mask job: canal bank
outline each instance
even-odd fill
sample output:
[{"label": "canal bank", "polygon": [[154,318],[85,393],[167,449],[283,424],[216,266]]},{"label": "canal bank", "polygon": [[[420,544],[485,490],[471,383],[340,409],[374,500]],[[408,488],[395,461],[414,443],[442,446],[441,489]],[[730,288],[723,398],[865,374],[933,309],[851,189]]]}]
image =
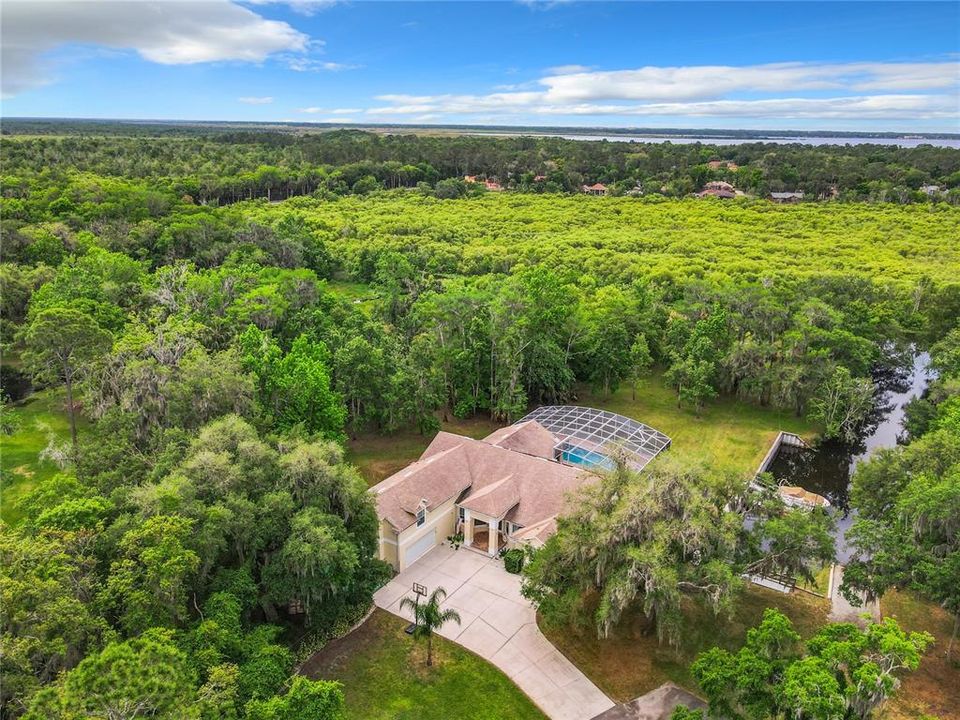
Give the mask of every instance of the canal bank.
[{"label": "canal bank", "polygon": [[821,441],[811,448],[782,443],[764,468],[780,484],[800,487],[824,497],[829,501],[835,514],[837,563],[844,564],[850,560],[851,552],[846,542],[846,534],[853,522],[854,514],[850,508],[849,497],[852,477],[858,465],[879,449],[895,447],[902,434],[907,404],[913,399],[922,395],[930,383],[929,354],[923,352],[915,354],[911,365],[906,368],[890,368],[878,373],[875,379],[878,389],[875,407],[856,442],[850,443],[837,440]]}]

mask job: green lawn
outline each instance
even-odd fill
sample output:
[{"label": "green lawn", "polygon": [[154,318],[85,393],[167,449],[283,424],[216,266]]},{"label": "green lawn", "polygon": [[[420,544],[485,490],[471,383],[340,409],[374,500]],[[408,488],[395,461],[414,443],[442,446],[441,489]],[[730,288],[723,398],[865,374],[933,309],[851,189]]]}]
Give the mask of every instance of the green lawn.
[{"label": "green lawn", "polygon": [[[819,432],[815,425],[790,413],[754,406],[725,396],[709,402],[699,416],[690,408],[677,409],[675,392],[665,385],[661,374],[657,373],[643,382],[634,400],[630,389],[626,387],[608,397],[591,393],[588,388],[579,388],[575,403],[613,411],[645,423],[671,437],[672,445],[669,453],[686,461],[704,463],[709,467],[749,474],[754,472],[780,430],[787,430],[811,439]],[[411,431],[385,436],[365,434],[348,443],[348,459],[356,465],[369,483],[374,484],[417,459],[431,439]],[[485,416],[462,421],[454,418],[443,426],[444,430],[480,439],[499,427]]]},{"label": "green lawn", "polygon": [[611,638],[600,640],[593,628],[552,628],[541,625],[541,629],[551,642],[602,690],[616,701],[626,702],[669,681],[697,692],[696,684],[689,674],[689,666],[699,652],[715,646],[737,649],[743,644],[747,630],[760,622],[765,608],[776,607],[790,617],[799,633],[806,638],[826,623],[830,604],[825,600],[801,593],[786,595],[750,585],[739,598],[733,617],[714,617],[710,611],[691,605],[686,609],[686,621],[682,644],[679,650],[660,643],[641,612],[633,611],[626,615]]},{"label": "green lawn", "polygon": [[[388,435],[379,435],[375,433],[366,433],[348,441],[347,460],[359,468],[361,473],[371,486],[403,468],[418,458],[432,439],[432,436],[424,436],[413,430],[407,430]],[[451,417],[448,422],[442,423],[442,430],[474,438],[483,438],[501,426],[485,416],[463,420]]]},{"label": "green lawn", "polygon": [[444,720],[452,717],[458,720],[545,719],[544,715],[502,672],[469,651],[439,637],[434,638],[435,665],[431,669],[425,666],[425,642],[415,641],[403,632],[407,622],[378,609],[362,626],[349,635],[331,643],[305,663],[301,672],[311,678],[333,680],[343,682],[348,718],[362,720]]},{"label": "green lawn", "polygon": [[752,473],[760,463],[780,429],[796,433],[810,440],[817,434],[818,428],[812,423],[789,412],[760,407],[727,397],[720,397],[708,403],[699,416],[690,408],[677,408],[676,392],[664,383],[662,374],[656,373],[640,385],[633,401],[630,387],[624,387],[610,396],[596,395],[585,389],[580,393],[576,404],[592,406],[621,414],[647,424],[671,437],[670,454],[685,461],[702,462],[713,468]]},{"label": "green lawn", "polygon": [[368,314],[372,312],[374,307],[374,302],[377,296],[376,291],[368,284],[339,279],[327,280],[326,287],[329,292],[355,305]]},{"label": "green lawn", "polygon": [[[14,435],[0,437],[0,472],[2,476],[2,495],[0,499],[0,517],[12,526],[20,521],[20,515],[15,506],[16,502],[38,482],[55,474],[60,469],[50,461],[40,461],[39,454],[48,445],[48,435],[51,431],[60,442],[69,441],[69,423],[65,408],[64,394],[61,389],[36,392],[8,410],[19,417],[19,429]],[[82,419],[78,417],[78,429],[82,434],[84,426]]]}]

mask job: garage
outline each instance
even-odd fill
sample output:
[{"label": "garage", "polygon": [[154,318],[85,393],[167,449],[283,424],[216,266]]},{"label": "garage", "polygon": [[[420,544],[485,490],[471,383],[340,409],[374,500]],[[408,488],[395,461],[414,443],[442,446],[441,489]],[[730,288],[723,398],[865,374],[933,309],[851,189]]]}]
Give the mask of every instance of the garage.
[{"label": "garage", "polygon": [[403,568],[408,567],[417,560],[424,554],[435,546],[436,542],[436,527],[430,531],[407,547],[404,552],[404,561]]}]

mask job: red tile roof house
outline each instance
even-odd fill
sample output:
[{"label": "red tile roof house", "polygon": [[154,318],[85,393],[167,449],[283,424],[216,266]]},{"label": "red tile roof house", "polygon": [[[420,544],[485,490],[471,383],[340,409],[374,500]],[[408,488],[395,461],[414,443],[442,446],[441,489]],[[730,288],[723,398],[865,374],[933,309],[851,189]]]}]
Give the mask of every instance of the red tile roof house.
[{"label": "red tile roof house", "polygon": [[[526,419],[496,431],[481,441],[440,431],[418,460],[373,487],[379,522],[379,557],[400,572],[450,536],[462,531],[464,547],[496,557],[500,549],[528,543],[538,547],[556,531],[556,522],[577,490],[599,477],[587,467],[598,461],[610,462],[593,430],[581,430],[589,423],[607,428],[627,450],[628,461],[638,469],[669,445],[669,438],[640,423],[608,412],[570,406],[546,406],[527,417],[540,417],[546,425],[560,417],[552,432],[539,422]],[[573,438],[562,424],[572,417],[580,434]]]},{"label": "red tile roof house", "polygon": [[604,195],[608,194],[608,187],[600,183],[596,183],[592,185],[582,185],[582,191],[587,194],[596,195]]},{"label": "red tile roof house", "polygon": [[464,182],[471,184],[479,183],[484,185],[487,190],[496,192],[503,191],[503,187],[498,182],[487,180],[478,180],[477,176],[465,175],[464,178]]}]

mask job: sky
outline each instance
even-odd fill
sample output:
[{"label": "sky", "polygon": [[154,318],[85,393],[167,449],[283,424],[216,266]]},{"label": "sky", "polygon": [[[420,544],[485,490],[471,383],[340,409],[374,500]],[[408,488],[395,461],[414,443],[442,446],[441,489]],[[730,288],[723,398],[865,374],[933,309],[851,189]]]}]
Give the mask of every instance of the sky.
[{"label": "sky", "polygon": [[2,0],[2,116],[414,124],[473,124],[665,128],[714,128],[960,132],[960,2],[943,2],[574,2],[530,0],[519,2],[339,2],[335,0]]}]

